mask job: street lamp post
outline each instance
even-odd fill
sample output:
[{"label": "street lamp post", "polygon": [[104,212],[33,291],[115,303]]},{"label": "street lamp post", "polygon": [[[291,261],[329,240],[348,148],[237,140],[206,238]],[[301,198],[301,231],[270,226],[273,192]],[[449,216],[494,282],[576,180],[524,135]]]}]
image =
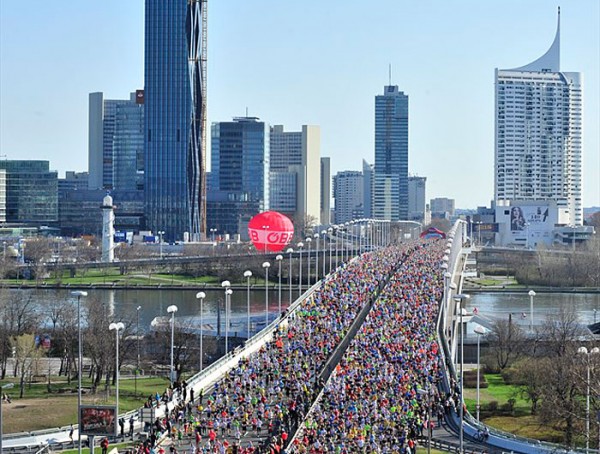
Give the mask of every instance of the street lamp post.
[{"label": "street lamp post", "polygon": [[81,297],[86,297],[88,292],[82,291],[73,291],[70,295],[77,297],[78,335],[78,407],[77,411],[78,415],[78,453],[81,454],[81,434],[80,430],[81,424],[80,415],[81,411],[82,383],[81,385],[82,375],[82,347],[81,324],[81,307],[80,303]]},{"label": "street lamp post", "polygon": [[463,454],[464,450],[464,381],[464,366],[463,368],[464,360],[464,346],[463,315],[466,315],[466,311],[462,307],[462,301],[469,299],[471,296],[464,294],[458,294],[454,296],[454,298],[457,304],[457,308],[460,314],[460,325],[459,329],[460,333],[460,401],[460,421],[459,452]]},{"label": "street lamp post", "polygon": [[530,332],[533,332],[533,300],[536,293],[534,290],[530,290],[528,293],[528,294],[530,298]]},{"label": "street lamp post", "polygon": [[265,262],[261,265],[265,270],[265,323],[265,329],[268,325],[268,299],[269,301],[268,294],[268,285],[269,279],[268,275],[269,273],[270,263],[269,262]]},{"label": "street lamp post", "polygon": [[252,272],[250,270],[246,270],[243,275],[247,280],[247,337],[249,340],[250,336],[250,277],[252,276]]},{"label": "street lamp post", "polygon": [[116,361],[115,365],[116,383],[116,420],[118,420],[119,410],[119,331],[124,329],[125,327],[121,321],[117,323],[111,323],[109,326],[109,330],[115,330],[116,340]]},{"label": "street lamp post", "polygon": [[289,253],[288,274],[289,299],[289,303],[291,306],[292,302],[292,256],[293,250],[292,248],[288,248],[285,253]]},{"label": "street lamp post", "polygon": [[305,240],[307,244],[307,288],[310,288],[311,284],[310,264],[311,252],[311,245],[312,239],[313,238],[309,237]]},{"label": "street lamp post", "polygon": [[332,252],[333,248],[332,237],[333,228],[331,227],[329,227],[327,231],[328,231],[329,247],[329,266],[328,273],[331,273],[332,265]]},{"label": "street lamp post", "polygon": [[206,296],[205,292],[198,292],[195,298],[200,300],[200,323],[199,346],[199,371],[203,371],[203,311],[203,306],[204,300]]},{"label": "street lamp post", "polygon": [[228,345],[229,329],[231,322],[230,318],[231,316],[231,296],[233,292],[232,288],[227,288],[225,291],[225,304],[226,326],[226,349],[225,354],[229,353],[228,352]]},{"label": "street lamp post", "polygon": [[297,245],[299,249],[299,297],[301,297],[302,293],[302,251],[304,244],[300,241]]},{"label": "street lamp post", "polygon": [[326,230],[322,230],[321,233],[321,235],[323,239],[323,247],[322,270],[322,275],[324,279],[326,275],[326,257],[325,240],[325,236],[327,232]]},{"label": "street lamp post", "polygon": [[479,423],[480,417],[480,339],[481,335],[485,334],[485,330],[480,324],[473,330],[477,335],[477,395],[476,414],[476,418]]},{"label": "street lamp post", "polygon": [[162,261],[163,255],[163,236],[165,233],[165,231],[158,231],[159,239],[159,252],[160,258]]},{"label": "street lamp post", "polygon": [[428,441],[427,450],[427,454],[431,454],[432,433],[431,410],[431,391],[429,383],[425,390],[421,389],[418,389],[417,392],[422,395],[427,395],[427,414],[428,412],[427,421]]},{"label": "street lamp post", "polygon": [[275,259],[278,263],[278,314],[280,317],[281,313],[281,264],[283,257],[280,253],[275,258]]},{"label": "street lamp post", "polygon": [[589,352],[586,347],[582,346],[577,351],[578,354],[582,354],[586,356],[586,367],[587,371],[586,382],[587,387],[586,396],[586,452],[590,451],[589,450],[590,438],[590,356],[600,353],[600,349],[598,347],[594,347]]},{"label": "street lamp post", "polygon": [[[0,396],[0,453],[2,453],[2,441],[3,437],[2,420],[2,402],[4,395]],[[9,383],[1,385],[0,390],[2,395],[3,394],[3,390],[12,388],[15,386],[14,383]],[[79,409],[78,412],[79,414]]]},{"label": "street lamp post", "polygon": [[229,317],[228,310],[228,292],[226,292],[230,289],[231,285],[230,281],[226,280],[222,281],[221,285],[225,290],[225,356],[228,352],[228,336],[229,322],[228,315]]},{"label": "street lamp post", "polygon": [[174,338],[175,314],[179,308],[175,305],[169,305],[166,312],[171,314],[171,336],[170,359],[170,377],[171,384],[172,386],[175,380],[174,359]]},{"label": "street lamp post", "polygon": [[134,392],[137,397],[137,376],[139,372],[140,368],[140,345],[139,326],[139,322],[141,306],[137,306],[136,311],[136,339],[137,355],[136,370],[134,376],[134,386],[135,390]]},{"label": "street lamp post", "polygon": [[315,283],[319,281],[319,244],[320,238],[319,233],[316,233],[313,235],[316,240],[316,251],[315,256],[316,260],[315,265]]},{"label": "street lamp post", "polygon": [[215,234],[217,230],[216,228],[212,228],[210,229],[211,237],[211,242],[213,242],[214,244],[215,238]]}]

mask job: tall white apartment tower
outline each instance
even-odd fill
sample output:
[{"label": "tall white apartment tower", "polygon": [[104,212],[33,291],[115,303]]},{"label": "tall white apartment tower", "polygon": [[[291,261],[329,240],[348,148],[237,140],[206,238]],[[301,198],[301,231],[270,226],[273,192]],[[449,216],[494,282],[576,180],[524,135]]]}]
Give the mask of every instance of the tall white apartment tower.
[{"label": "tall white apartment tower", "polygon": [[554,41],[548,51],[534,62],[515,69],[495,69],[495,199],[497,206],[509,206],[521,201],[556,202],[556,206],[567,213],[567,224],[578,226],[583,224],[582,201],[582,102],[583,82],[581,72],[560,72],[560,12],[559,8],[557,29]]}]

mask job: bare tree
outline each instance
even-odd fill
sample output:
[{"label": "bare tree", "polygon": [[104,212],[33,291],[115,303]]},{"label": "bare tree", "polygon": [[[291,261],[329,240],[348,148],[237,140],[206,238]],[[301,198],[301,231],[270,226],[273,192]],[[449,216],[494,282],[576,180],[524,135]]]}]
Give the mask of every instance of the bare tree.
[{"label": "bare tree", "polygon": [[24,393],[25,377],[32,372],[33,366],[42,354],[41,350],[36,347],[34,336],[33,334],[23,334],[13,338],[12,345],[14,349],[16,362],[15,370],[19,379],[20,392],[19,397],[23,398]]},{"label": "bare tree", "polygon": [[537,358],[529,357],[519,361],[513,365],[515,372],[515,379],[519,386],[519,392],[522,397],[531,403],[531,414],[536,416],[538,409],[538,405],[543,395],[546,384],[546,372],[548,368],[550,359],[546,358]]},{"label": "bare tree", "polygon": [[585,395],[586,383],[585,365],[582,357],[577,354],[578,345],[585,333],[584,329],[579,325],[576,313],[573,308],[567,308],[561,307],[558,314],[548,317],[542,326],[540,332],[545,358],[542,371],[544,378],[539,408],[539,416],[543,422],[551,423],[563,429],[566,445],[571,446],[574,440],[574,436],[581,427],[585,412],[583,395]]},{"label": "bare tree", "polygon": [[109,311],[107,305],[95,297],[87,298],[86,304],[85,317],[85,335],[83,345],[85,356],[89,358],[92,366],[89,374],[92,379],[92,392],[95,392],[103,377],[107,376],[114,350],[113,340],[108,328],[111,321],[109,318]]},{"label": "bare tree", "polygon": [[509,318],[509,320],[499,319],[493,322],[491,329],[486,336],[490,346],[489,351],[493,363],[499,370],[503,370],[523,356],[526,338],[523,330]]}]

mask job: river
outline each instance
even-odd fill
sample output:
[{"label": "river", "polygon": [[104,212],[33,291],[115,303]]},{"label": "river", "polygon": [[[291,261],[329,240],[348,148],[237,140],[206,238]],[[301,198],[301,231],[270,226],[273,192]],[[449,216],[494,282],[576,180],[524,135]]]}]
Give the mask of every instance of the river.
[{"label": "river", "polygon": [[[197,290],[175,289],[128,289],[89,289],[87,299],[96,298],[106,303],[109,316],[115,319],[129,317],[135,320],[136,308],[140,305],[140,330],[145,331],[150,330],[150,323],[157,317],[167,317],[167,306],[174,305],[178,307],[176,317],[188,321],[195,326],[199,325],[200,309],[199,301],[196,297]],[[581,323],[590,324],[596,319],[600,322],[600,293],[538,293],[534,298],[534,324],[539,325],[549,314],[556,314],[561,306],[575,308]],[[480,315],[492,318],[508,318],[511,312],[515,322],[525,326],[529,324],[529,297],[527,293],[495,293],[473,293],[465,308],[471,312],[475,307]],[[247,313],[247,292],[245,288],[235,288],[231,297],[231,317],[233,325],[244,332]],[[205,290],[206,296],[203,315],[205,324],[213,325],[216,321],[219,305],[224,324],[224,291],[214,290]],[[31,296],[42,308],[45,302],[53,300],[75,300],[67,290],[40,289],[36,290],[14,290],[22,293],[25,297]],[[250,315],[256,328],[260,329],[264,326],[265,304],[265,290],[253,289],[250,293]],[[270,320],[276,316],[278,308],[278,291],[272,288],[269,292],[269,306]],[[281,293],[283,311],[288,305],[288,287],[284,286]],[[297,286],[293,291],[293,299],[297,298],[298,292]]]},{"label": "river", "polygon": [[[534,325],[540,325],[547,317],[557,313],[561,307],[568,308],[574,308],[579,318],[579,323],[590,324],[600,320],[600,293],[546,293],[538,292],[533,298],[534,318]],[[524,326],[529,325],[530,299],[527,293],[495,292],[491,293],[473,293],[465,306],[466,310],[471,311],[476,308],[478,313],[484,316],[492,318],[508,318],[511,312],[513,321]]]}]

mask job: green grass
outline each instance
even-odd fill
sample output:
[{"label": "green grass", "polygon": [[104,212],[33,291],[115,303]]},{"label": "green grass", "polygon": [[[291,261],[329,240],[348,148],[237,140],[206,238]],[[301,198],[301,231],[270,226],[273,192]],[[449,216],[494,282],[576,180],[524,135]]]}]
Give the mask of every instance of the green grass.
[{"label": "green grass", "polygon": [[[135,394],[135,379],[121,379],[119,383],[119,402],[121,411],[128,411],[142,406],[149,395],[159,392],[161,395],[169,384],[169,380],[165,377],[138,377],[137,382],[137,394]],[[4,383],[15,382],[15,387],[7,391],[14,403],[24,400],[33,399],[50,399],[76,395],[77,391],[77,380],[73,380],[69,386],[64,377],[51,377],[51,386],[52,392],[48,394],[47,387],[47,382],[41,383],[25,384],[23,399],[19,398],[20,389],[18,384],[18,380],[5,380]],[[110,385],[107,392],[104,381],[98,386],[96,394],[92,396],[97,403],[113,403],[116,390],[115,386]],[[82,379],[82,387],[85,391],[91,387],[91,381],[87,379]]]},{"label": "green grass", "polygon": [[[13,403],[5,405],[3,415],[5,432],[10,433],[39,430],[68,425],[77,421],[77,382],[76,380],[69,386],[66,382],[53,384],[52,389],[56,392],[48,394],[45,382],[34,384],[30,388],[27,384],[23,399],[18,399],[19,391],[18,385],[7,391],[11,398]],[[140,408],[144,403],[149,395],[162,394],[170,382],[164,377],[137,378],[137,394],[134,393],[135,383],[133,379],[120,379],[119,402],[119,408],[121,413]],[[82,404],[88,404],[111,405],[115,403],[115,396],[116,388],[112,385],[107,393],[102,383],[94,395],[85,392],[82,398]],[[90,380],[82,380],[83,389],[89,388]],[[59,389],[71,391],[58,393]],[[4,383],[11,381],[7,379]],[[32,418],[34,412],[36,416]]]},{"label": "green grass", "polygon": [[[518,387],[514,385],[507,385],[500,374],[485,374],[485,378],[488,383],[488,388],[480,388],[480,402],[483,408],[487,404],[492,401],[498,402],[498,408],[507,403],[511,398],[516,400],[514,409],[516,415],[526,415],[530,413],[530,406],[528,402],[519,396]],[[465,388],[465,402],[469,411],[474,415],[476,412],[476,388]]]}]

